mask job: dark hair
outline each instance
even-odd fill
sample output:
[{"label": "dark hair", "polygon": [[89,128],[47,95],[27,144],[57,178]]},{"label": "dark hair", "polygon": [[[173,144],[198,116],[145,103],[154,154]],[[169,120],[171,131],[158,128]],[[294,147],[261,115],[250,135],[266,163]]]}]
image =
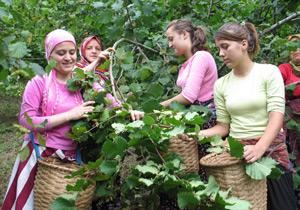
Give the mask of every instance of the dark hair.
[{"label": "dark hair", "polygon": [[203,50],[208,51],[208,48],[205,46],[206,42],[206,36],[203,30],[200,26],[194,26],[190,20],[180,19],[176,20],[174,20],[168,24],[167,29],[171,28],[172,26],[172,29],[180,34],[181,33],[185,31],[189,33],[191,42],[192,42],[192,48],[191,50],[193,54],[197,52],[198,51]]},{"label": "dark hair", "polygon": [[258,53],[260,48],[259,45],[259,39],[258,34],[255,27],[252,23],[248,22],[246,22],[241,24],[239,23],[227,23],[220,27],[218,31],[215,36],[215,40],[223,40],[238,41],[247,40],[248,44],[248,48],[247,50],[250,57],[252,57]]}]

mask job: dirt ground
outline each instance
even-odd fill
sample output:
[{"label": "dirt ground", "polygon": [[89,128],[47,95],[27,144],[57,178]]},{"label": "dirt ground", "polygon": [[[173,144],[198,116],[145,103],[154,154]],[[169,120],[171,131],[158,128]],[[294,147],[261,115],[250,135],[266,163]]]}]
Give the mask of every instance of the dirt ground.
[{"label": "dirt ground", "polygon": [[18,123],[17,118],[19,110],[20,100],[19,98],[15,97],[4,96],[3,94],[0,94],[0,206],[2,206],[3,198],[7,189],[7,186],[13,165],[17,154],[22,142],[22,138],[20,133],[17,128],[13,126],[13,125]]}]

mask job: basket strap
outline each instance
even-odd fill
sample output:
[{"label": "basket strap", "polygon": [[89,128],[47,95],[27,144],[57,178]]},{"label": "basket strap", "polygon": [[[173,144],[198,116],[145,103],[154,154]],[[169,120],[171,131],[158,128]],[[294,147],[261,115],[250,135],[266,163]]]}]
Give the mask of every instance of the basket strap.
[{"label": "basket strap", "polygon": [[32,130],[29,134],[30,139],[35,151],[37,158],[38,159],[39,158],[43,160],[43,158],[40,153],[38,145],[34,142],[34,135]]},{"label": "basket strap", "polygon": [[81,165],[83,162],[81,157],[81,153],[79,147],[77,147],[76,152],[76,163],[79,165]]}]

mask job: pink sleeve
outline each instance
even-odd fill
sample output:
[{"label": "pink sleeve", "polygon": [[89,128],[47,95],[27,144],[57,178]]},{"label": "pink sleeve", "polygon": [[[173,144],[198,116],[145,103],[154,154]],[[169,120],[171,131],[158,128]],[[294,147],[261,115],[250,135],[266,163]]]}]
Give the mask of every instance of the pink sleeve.
[{"label": "pink sleeve", "polygon": [[209,69],[209,62],[210,58],[208,57],[206,53],[196,53],[192,61],[191,62],[189,69],[190,72],[184,87],[181,92],[184,97],[192,103],[193,103],[197,100],[202,84],[204,76],[206,73],[207,69]]},{"label": "pink sleeve", "polygon": [[117,107],[121,107],[121,104],[114,98],[112,94],[108,93],[107,92],[106,97],[107,99],[111,101],[111,105],[109,106],[110,108]]},{"label": "pink sleeve", "polygon": [[[30,80],[27,84],[25,90],[23,94],[22,104],[21,105],[19,119],[19,123],[26,128],[30,130],[33,130],[32,126],[28,123],[25,117],[25,113],[27,113],[30,118],[31,118],[34,125],[38,125],[45,121],[48,118],[42,116],[41,106],[42,102],[42,94],[44,87],[45,81],[44,83],[44,78],[39,76],[37,76]],[[40,131],[47,130],[51,127],[48,122],[45,128],[38,128],[34,130]]]}]

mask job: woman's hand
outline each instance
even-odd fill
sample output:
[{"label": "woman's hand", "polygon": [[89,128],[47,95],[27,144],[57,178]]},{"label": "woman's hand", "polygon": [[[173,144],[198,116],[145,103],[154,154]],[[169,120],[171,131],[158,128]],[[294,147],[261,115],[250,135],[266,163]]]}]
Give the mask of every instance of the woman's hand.
[{"label": "woman's hand", "polygon": [[87,114],[93,111],[94,109],[94,107],[92,105],[96,102],[92,101],[87,101],[82,104],[75,107],[69,111],[67,113],[67,117],[69,121],[72,120],[77,120],[88,116]]},{"label": "woman's hand", "polygon": [[105,50],[100,52],[99,56],[98,54],[98,59],[101,60],[102,59],[106,60],[109,59],[110,53],[115,51],[115,49],[113,48],[108,48]]},{"label": "woman's hand", "polygon": [[267,150],[265,149],[259,145],[255,144],[257,145],[248,145],[244,146],[244,155],[243,155],[247,163],[252,163],[261,158],[265,152]]},{"label": "woman's hand", "polygon": [[142,119],[144,116],[144,112],[135,110],[131,110],[133,111],[130,111],[131,118],[133,121]]}]

